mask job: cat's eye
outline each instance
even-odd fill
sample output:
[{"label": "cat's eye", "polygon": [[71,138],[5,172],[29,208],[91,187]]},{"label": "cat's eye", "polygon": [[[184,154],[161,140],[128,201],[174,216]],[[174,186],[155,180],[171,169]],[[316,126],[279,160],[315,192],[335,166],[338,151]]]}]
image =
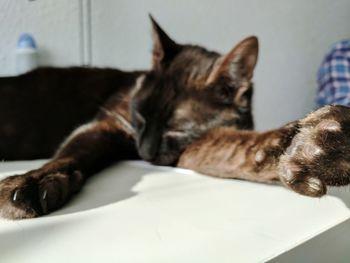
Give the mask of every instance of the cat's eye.
[{"label": "cat's eye", "polygon": [[233,90],[232,88],[227,86],[222,86],[224,87],[220,87],[217,91],[217,93],[216,95],[218,99],[220,104],[231,105],[233,102]]},{"label": "cat's eye", "polygon": [[234,99],[234,103],[237,107],[240,112],[244,113],[250,110],[250,104],[251,96],[252,92],[251,89],[241,89],[237,91],[237,92]]}]

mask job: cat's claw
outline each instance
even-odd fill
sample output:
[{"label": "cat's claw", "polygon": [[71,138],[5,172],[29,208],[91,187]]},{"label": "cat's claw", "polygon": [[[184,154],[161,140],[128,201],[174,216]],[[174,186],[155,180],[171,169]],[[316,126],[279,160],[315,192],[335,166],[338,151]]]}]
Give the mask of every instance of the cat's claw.
[{"label": "cat's claw", "polygon": [[47,205],[47,190],[44,190],[40,197],[40,203],[43,213],[43,214],[47,214],[49,211]]},{"label": "cat's claw", "polygon": [[15,190],[15,192],[14,192],[12,200],[15,202],[17,199],[17,195],[18,197],[19,190]]},{"label": "cat's claw", "polygon": [[21,175],[12,176],[0,181],[0,215],[5,218],[13,219],[30,218],[47,214],[61,207],[73,194],[79,190],[83,183],[83,177],[81,173],[77,171],[74,171],[70,174],[59,172],[53,172],[49,173],[40,171],[40,169],[32,173],[31,172]]}]

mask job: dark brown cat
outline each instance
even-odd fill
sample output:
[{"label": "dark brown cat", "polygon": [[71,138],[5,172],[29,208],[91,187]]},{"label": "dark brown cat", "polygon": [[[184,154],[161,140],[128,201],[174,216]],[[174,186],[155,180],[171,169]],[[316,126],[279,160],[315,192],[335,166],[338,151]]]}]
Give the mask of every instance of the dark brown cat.
[{"label": "dark brown cat", "polygon": [[[212,128],[225,126],[240,129],[251,129],[253,125],[251,110],[252,87],[251,80],[257,59],[258,43],[255,37],[245,39],[226,55],[222,56],[198,46],[176,44],[152,19],[154,45],[152,70],[145,72],[125,72],[109,69],[94,69],[76,68],[64,69],[50,68],[40,69],[18,77],[0,79],[0,119],[2,124],[0,130],[0,154],[2,159],[25,159],[49,157],[58,148],[52,160],[39,169],[31,171],[25,174],[12,176],[0,182],[0,214],[4,217],[15,219],[34,217],[48,213],[62,206],[75,193],[80,189],[87,178],[111,163],[119,160],[140,158],[161,165],[175,165],[186,146]],[[80,125],[69,135],[70,131]]]},{"label": "dark brown cat", "polygon": [[[264,182],[281,182],[290,188],[302,194],[318,197],[326,193],[326,185],[343,185],[349,183],[349,170],[350,156],[346,153],[350,146],[349,137],[349,108],[330,106],[321,109],[298,121],[286,125],[279,129],[264,133],[246,131],[253,128],[251,109],[252,86],[251,81],[258,54],[258,43],[255,37],[246,38],[225,56],[192,45],[180,45],[171,40],[152,19],[154,39],[153,70],[145,72],[122,72],[117,70],[73,68],[69,69],[41,69],[18,77],[0,79],[0,118],[2,122],[0,133],[3,139],[0,143],[0,154],[3,159],[21,159],[49,157],[63,138],[67,137],[56,152],[53,159],[41,168],[24,174],[10,177],[0,182],[0,214],[11,219],[33,217],[49,213],[63,205],[76,192],[80,189],[87,178],[111,163],[123,159],[133,159],[142,158],[156,164],[180,166],[216,176],[239,178]],[[82,124],[70,134],[71,129]]]}]

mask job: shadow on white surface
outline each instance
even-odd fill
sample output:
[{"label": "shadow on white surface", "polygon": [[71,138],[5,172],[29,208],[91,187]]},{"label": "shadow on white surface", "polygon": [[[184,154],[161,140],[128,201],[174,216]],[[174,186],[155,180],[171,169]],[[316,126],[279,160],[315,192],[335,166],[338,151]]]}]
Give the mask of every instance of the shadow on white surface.
[{"label": "shadow on white surface", "polygon": [[[17,221],[3,220],[0,225],[0,262],[5,259],[8,262],[16,262],[16,253],[29,254],[33,248],[42,249],[44,254],[48,240],[51,242],[62,233],[67,233],[67,231],[74,235],[75,230],[83,225],[81,217],[85,218],[90,216],[79,213],[87,211],[117,203],[130,198],[138,194],[133,189],[141,180],[144,175],[154,172],[159,172],[159,168],[150,166],[139,162],[133,166],[116,164],[102,171],[95,176],[89,178],[80,193],[75,196],[62,208],[55,212],[40,218],[21,220]],[[29,169],[35,169],[41,165],[44,161],[35,161],[33,162],[14,162],[5,163],[1,166],[0,171],[6,171],[2,176],[6,175],[19,174]],[[41,261],[40,257],[36,260]]]},{"label": "shadow on white surface", "polygon": [[[144,162],[141,161],[133,163],[131,166],[127,161],[122,164],[116,164],[109,167],[88,179],[80,192],[75,195],[68,203],[58,210],[44,217],[44,218],[80,212],[100,207],[118,202],[129,198],[137,194],[137,193],[131,189],[141,180],[144,175],[164,169],[170,169],[165,167],[158,167],[149,165]],[[10,175],[21,174],[26,171],[38,168],[46,161],[44,160],[38,160],[36,161],[28,161],[6,162],[1,164],[0,171],[2,174],[0,179]]]},{"label": "shadow on white surface", "polygon": [[158,169],[148,166],[140,164],[139,166],[114,165],[104,170],[88,179],[85,185],[80,192],[75,195],[63,208],[46,216],[49,217],[85,211],[115,203],[129,198],[137,194],[132,188],[140,182],[143,176],[150,173],[159,171]]}]

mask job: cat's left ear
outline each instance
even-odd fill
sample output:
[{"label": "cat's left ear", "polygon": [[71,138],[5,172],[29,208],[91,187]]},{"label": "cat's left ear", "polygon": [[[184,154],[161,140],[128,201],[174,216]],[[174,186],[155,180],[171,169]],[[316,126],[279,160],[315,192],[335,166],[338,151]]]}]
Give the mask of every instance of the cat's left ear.
[{"label": "cat's left ear", "polygon": [[238,44],[227,54],[219,58],[214,68],[207,81],[208,84],[213,82],[221,77],[225,77],[231,79],[244,79],[249,80],[253,77],[253,73],[255,66],[257,62],[259,45],[257,37],[252,36],[243,40]]},{"label": "cat's left ear", "polygon": [[165,66],[168,63],[177,55],[181,48],[181,45],[178,44],[169,37],[165,32],[158,24],[151,15],[149,15],[152,25],[153,47],[153,69],[158,70]]}]

